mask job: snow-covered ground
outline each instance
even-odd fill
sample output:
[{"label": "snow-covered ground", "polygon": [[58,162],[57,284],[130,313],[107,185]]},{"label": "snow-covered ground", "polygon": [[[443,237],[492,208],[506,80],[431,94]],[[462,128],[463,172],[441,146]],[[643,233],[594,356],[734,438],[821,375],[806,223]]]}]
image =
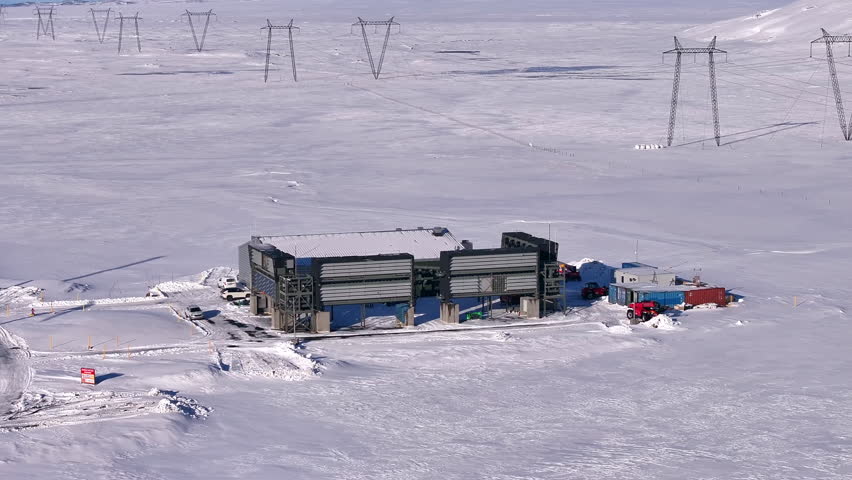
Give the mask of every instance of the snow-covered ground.
[{"label": "snow-covered ground", "polygon": [[[0,25],[0,289],[0,349],[0,475],[4,478],[672,478],[849,478],[852,474],[852,392],[847,270],[852,257],[849,147],[840,134],[822,48],[808,49],[820,32],[849,33],[841,2],[760,0],[708,4],[670,0],[435,2],[392,0],[361,3],[212,0],[199,4],[153,0],[103,6],[142,17],[142,51],[116,55],[117,24],[111,21],[105,44],[98,44],[87,5],[57,7],[56,40],[36,40],[32,7],[9,7]],[[554,237],[566,262],[589,257],[584,278],[604,278],[609,266],[636,259],[726,286],[745,300],[730,308],[676,312],[652,325],[623,325],[624,308],[581,301],[572,289],[572,309],[536,325],[478,319],[459,332],[423,320],[413,334],[314,340],[294,345],[263,318],[218,299],[214,281],[236,264],[236,246],[253,234],[291,234],[443,225],[480,247],[495,246],[506,229]],[[673,66],[660,64],[660,52],[671,47],[674,34],[687,46],[704,46],[714,34],[729,56],[718,64],[722,148],[713,143],[706,63],[685,59],[675,147],[635,151],[634,144],[664,144]],[[348,26],[358,16],[373,19],[395,15],[403,28],[391,36],[381,80],[372,79],[361,39]],[[294,18],[299,83],[291,80],[284,34],[276,37],[270,83],[262,82],[266,17],[280,25]],[[215,9],[204,53],[195,52],[182,11]],[[848,98],[852,64],[838,44],[838,74]],[[207,318],[189,323],[177,315],[188,303],[202,306]],[[80,385],[79,368],[97,368],[97,386]],[[168,297],[144,297],[154,287]],[[383,39],[371,32],[374,49]]]}]

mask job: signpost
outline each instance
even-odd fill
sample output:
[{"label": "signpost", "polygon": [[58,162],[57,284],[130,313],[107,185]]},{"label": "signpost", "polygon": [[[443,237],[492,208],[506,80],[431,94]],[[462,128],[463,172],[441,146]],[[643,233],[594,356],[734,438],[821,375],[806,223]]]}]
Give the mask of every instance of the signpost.
[{"label": "signpost", "polygon": [[81,368],[81,383],[89,385],[96,385],[96,380],[95,369],[87,368]]}]

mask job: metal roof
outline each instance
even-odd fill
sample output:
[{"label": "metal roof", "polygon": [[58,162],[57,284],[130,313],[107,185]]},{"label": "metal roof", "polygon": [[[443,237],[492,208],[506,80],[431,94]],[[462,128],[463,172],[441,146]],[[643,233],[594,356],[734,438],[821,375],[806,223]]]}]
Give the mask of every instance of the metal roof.
[{"label": "metal roof", "polygon": [[627,268],[622,268],[616,269],[616,272],[621,272],[626,274],[641,275],[652,275],[656,274],[660,275],[667,274],[672,274],[672,272],[661,271],[654,267],[629,267]]},{"label": "metal roof", "polygon": [[723,288],[711,285],[706,285],[700,286],[683,284],[675,285],[662,285],[650,283],[616,283],[609,285],[612,287],[619,287],[638,292],[664,292],[685,291],[702,290],[718,288]]},{"label": "metal roof", "polygon": [[438,259],[442,251],[462,249],[462,245],[447,228],[440,227],[433,228],[401,229],[382,231],[296,235],[283,235],[253,236],[253,240],[275,247],[298,258],[320,258],[346,256],[363,256],[408,253],[419,259]]}]

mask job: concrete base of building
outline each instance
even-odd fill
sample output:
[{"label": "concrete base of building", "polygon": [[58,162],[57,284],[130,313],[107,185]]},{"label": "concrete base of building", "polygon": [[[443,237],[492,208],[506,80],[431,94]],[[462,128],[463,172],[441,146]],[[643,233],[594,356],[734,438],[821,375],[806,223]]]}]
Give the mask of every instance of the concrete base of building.
[{"label": "concrete base of building", "polygon": [[331,331],[330,327],[331,321],[331,312],[314,311],[311,316],[311,333],[328,333]]},{"label": "concrete base of building", "polygon": [[541,305],[540,300],[533,297],[521,297],[520,302],[520,316],[527,318],[539,318],[541,314]]},{"label": "concrete base of building", "polygon": [[271,314],[271,323],[272,329],[279,330],[287,330],[288,328],[292,328],[292,322],[288,322],[290,315],[288,315],[282,310],[273,307]]},{"label": "concrete base of building", "polygon": [[441,322],[447,324],[460,324],[460,312],[459,305],[454,303],[448,302],[441,302],[440,313]]},{"label": "concrete base of building", "polygon": [[411,306],[406,312],[405,318],[405,322],[404,326],[407,327],[411,327],[415,326],[415,308]]},{"label": "concrete base of building", "polygon": [[258,315],[259,309],[259,301],[258,303],[259,298],[257,295],[251,294],[249,296],[249,301],[250,311],[252,315]]}]

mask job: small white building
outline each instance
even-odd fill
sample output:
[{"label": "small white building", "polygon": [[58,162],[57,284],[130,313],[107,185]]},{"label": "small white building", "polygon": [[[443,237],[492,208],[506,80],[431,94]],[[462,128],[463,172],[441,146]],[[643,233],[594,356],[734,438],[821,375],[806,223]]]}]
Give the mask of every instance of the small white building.
[{"label": "small white building", "polygon": [[676,285],[676,276],[674,273],[661,271],[655,267],[649,266],[640,266],[638,267],[632,267],[617,269],[614,273],[614,281],[618,284],[628,284],[632,283],[653,284],[663,286]]}]

